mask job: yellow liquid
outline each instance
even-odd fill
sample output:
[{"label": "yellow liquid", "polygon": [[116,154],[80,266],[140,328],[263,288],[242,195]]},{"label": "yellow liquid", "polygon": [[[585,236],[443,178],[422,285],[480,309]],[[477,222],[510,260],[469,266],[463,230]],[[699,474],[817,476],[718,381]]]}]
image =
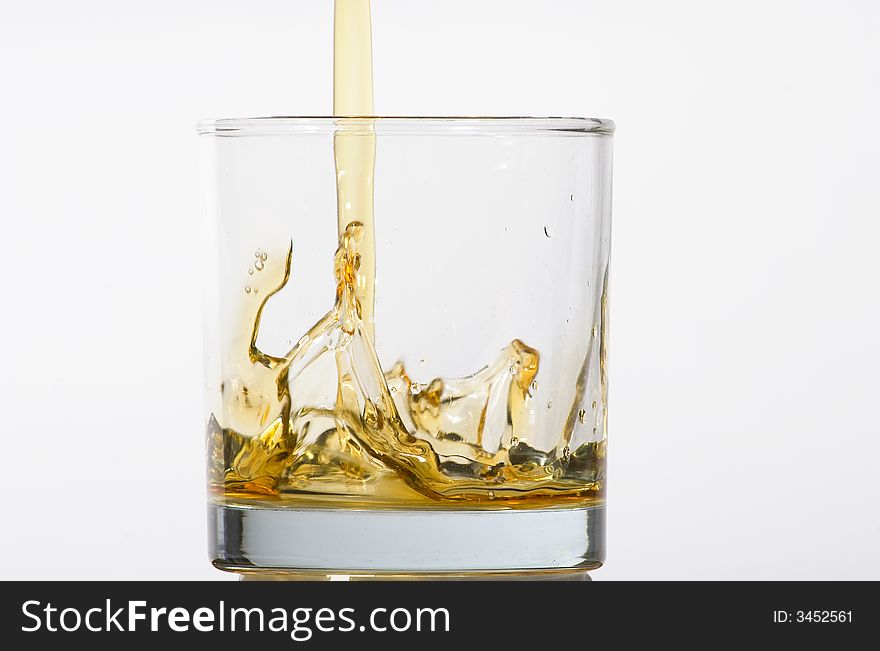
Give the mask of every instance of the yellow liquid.
[{"label": "yellow liquid", "polygon": [[[360,223],[360,240],[357,246],[359,259],[355,275],[355,297],[358,301],[363,328],[369,339],[374,340],[375,249],[375,229],[373,211],[373,190],[376,147],[374,128],[370,122],[340,120],[334,140],[334,152],[337,181],[337,209],[338,233],[340,240],[349,226],[356,222]],[[334,18],[334,92],[333,111],[335,116],[372,116],[374,111],[372,76],[372,44],[369,0],[336,0]]]},{"label": "yellow liquid", "polygon": [[[257,346],[261,313],[292,276],[293,247],[282,257],[257,250],[247,279],[245,309],[240,321],[240,349],[232,351],[222,387],[222,415],[212,417],[208,426],[211,488],[227,503],[286,502],[393,508],[460,506],[463,501],[474,507],[495,508],[561,506],[594,503],[603,498],[605,440],[585,443],[571,451],[568,445],[577,417],[570,418],[554,450],[532,448],[533,392],[540,365],[540,353],[517,339],[500,351],[496,359],[471,376],[453,379],[433,378],[423,384],[413,380],[402,361],[384,372],[374,349],[375,223],[373,212],[373,175],[376,151],[375,131],[370,120],[340,120],[334,142],[337,182],[339,242],[334,258],[336,289],[334,305],[283,357],[266,354]],[[373,111],[369,0],[337,0],[335,13],[334,114],[369,117]]]}]

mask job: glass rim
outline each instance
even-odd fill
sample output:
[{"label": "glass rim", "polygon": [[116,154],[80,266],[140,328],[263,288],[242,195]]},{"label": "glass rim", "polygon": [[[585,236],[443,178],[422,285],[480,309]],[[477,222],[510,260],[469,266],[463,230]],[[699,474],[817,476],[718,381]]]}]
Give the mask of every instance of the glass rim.
[{"label": "glass rim", "polygon": [[616,123],[609,119],[578,117],[481,116],[274,116],[269,117],[204,119],[197,122],[196,131],[198,135],[238,136],[290,133],[294,134],[331,133],[343,126],[355,130],[365,126],[378,126],[383,133],[444,134],[462,133],[476,135],[512,134],[583,135],[613,135]]}]

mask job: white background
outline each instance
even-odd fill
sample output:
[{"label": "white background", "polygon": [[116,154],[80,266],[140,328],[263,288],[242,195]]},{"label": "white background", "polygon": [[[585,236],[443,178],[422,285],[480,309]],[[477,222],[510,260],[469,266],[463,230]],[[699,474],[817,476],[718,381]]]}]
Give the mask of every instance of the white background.
[{"label": "white background", "polygon": [[[880,579],[879,254],[880,227],[880,4],[868,0],[695,2],[669,1],[373,0],[377,110],[387,114],[597,115],[617,120],[612,276],[609,560],[594,578]],[[332,0],[103,2],[3,2],[0,20],[0,278],[0,402],[2,507],[0,576],[7,578],[225,578],[207,563],[204,506],[201,307],[202,229],[193,125],[198,118],[282,114],[327,114],[331,108]]]}]

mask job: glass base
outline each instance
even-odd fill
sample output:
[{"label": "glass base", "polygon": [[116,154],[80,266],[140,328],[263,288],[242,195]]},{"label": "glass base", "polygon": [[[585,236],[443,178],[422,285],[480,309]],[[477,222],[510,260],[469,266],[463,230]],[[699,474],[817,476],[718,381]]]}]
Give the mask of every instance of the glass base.
[{"label": "glass base", "polygon": [[589,570],[577,569],[494,572],[443,573],[362,573],[340,574],[312,571],[240,570],[218,566],[218,569],[237,572],[240,581],[253,582],[277,582],[320,581],[343,582],[374,581],[490,581],[561,581],[592,582]]},{"label": "glass base", "polygon": [[503,578],[584,580],[586,571],[600,567],[605,557],[605,505],[575,508],[520,510],[375,510],[247,507],[210,504],[209,525],[213,535],[210,552],[213,564],[220,569],[245,574],[250,578],[339,580],[428,578],[473,579]]}]

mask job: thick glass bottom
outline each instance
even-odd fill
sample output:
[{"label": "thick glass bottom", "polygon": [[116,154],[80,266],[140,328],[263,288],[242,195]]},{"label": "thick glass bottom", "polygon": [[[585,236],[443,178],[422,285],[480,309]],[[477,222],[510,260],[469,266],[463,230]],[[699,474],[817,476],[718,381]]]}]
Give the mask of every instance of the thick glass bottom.
[{"label": "thick glass bottom", "polygon": [[392,510],[246,507],[209,504],[212,562],[220,569],[242,573],[252,578],[303,579],[503,578],[562,579],[584,580],[586,571],[600,567],[605,557],[605,505],[574,508],[517,510]]}]

